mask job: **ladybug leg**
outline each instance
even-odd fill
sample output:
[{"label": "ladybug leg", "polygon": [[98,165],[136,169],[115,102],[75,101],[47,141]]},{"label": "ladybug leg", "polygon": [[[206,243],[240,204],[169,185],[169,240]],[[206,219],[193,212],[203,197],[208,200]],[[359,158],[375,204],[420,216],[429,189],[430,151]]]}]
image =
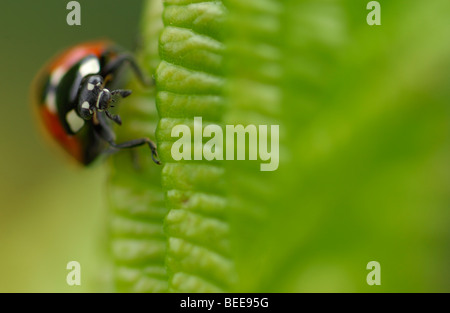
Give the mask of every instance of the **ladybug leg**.
[{"label": "ladybug leg", "polygon": [[113,75],[124,63],[128,63],[131,67],[131,68],[135,73],[137,77],[144,86],[150,86],[154,85],[154,80],[147,77],[142,71],[137,63],[135,59],[132,54],[126,53],[122,53],[116,58],[104,66],[102,70],[102,74],[105,78],[109,75]]},{"label": "ladybug leg", "polygon": [[110,81],[112,80],[112,74],[109,74],[105,76],[102,84],[102,88],[105,88],[106,84]]},{"label": "ladybug leg", "polygon": [[108,142],[110,146],[116,149],[127,149],[136,147],[141,146],[147,144],[151,150],[152,154],[152,160],[157,164],[162,164],[158,159],[157,149],[155,143],[148,138],[141,138],[128,141],[118,144],[115,141],[115,135],[113,131],[107,122],[102,114],[97,115],[98,120],[98,124],[94,126],[94,130],[99,137]]},{"label": "ladybug leg", "polygon": [[152,152],[152,160],[157,164],[161,164],[161,162],[157,159],[158,157],[156,146],[150,139],[146,138],[138,138],[140,139],[136,139],[117,144],[113,141],[108,142],[113,148],[120,149],[134,148],[140,146],[147,144],[150,148]]}]

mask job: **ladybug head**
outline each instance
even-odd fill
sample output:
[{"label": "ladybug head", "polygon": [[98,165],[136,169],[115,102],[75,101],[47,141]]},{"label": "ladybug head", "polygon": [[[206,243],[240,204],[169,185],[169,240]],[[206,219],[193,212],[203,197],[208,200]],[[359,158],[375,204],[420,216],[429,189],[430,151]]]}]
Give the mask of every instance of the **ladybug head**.
[{"label": "ladybug head", "polygon": [[108,110],[114,106],[110,105],[115,101],[114,96],[118,95],[123,98],[128,96],[131,94],[131,90],[124,90],[120,89],[111,91],[104,87],[105,83],[103,79],[100,75],[93,75],[87,77],[81,84],[78,96],[78,112],[81,117],[86,120],[90,120],[95,112],[105,112],[106,116],[121,126],[121,120],[119,116],[111,114]]}]

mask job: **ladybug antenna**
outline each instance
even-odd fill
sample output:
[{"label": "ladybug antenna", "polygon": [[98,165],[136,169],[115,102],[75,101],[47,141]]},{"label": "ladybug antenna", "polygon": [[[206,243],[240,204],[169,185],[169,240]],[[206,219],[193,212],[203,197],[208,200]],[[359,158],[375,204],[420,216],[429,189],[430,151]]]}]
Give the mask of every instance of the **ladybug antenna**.
[{"label": "ladybug antenna", "polygon": [[111,94],[112,96],[117,95],[122,96],[120,97],[124,98],[130,95],[133,92],[130,90],[119,89],[111,91]]},{"label": "ladybug antenna", "polygon": [[[110,92],[112,96],[118,95],[119,96],[123,98],[124,98],[130,95],[133,92],[130,90],[118,89]],[[105,110],[105,113],[107,117],[119,125],[123,124],[122,123],[120,116],[111,114],[108,110]],[[111,98],[110,102],[115,102],[115,98]],[[115,106],[109,106],[109,108],[113,107]]]},{"label": "ladybug antenna", "polygon": [[108,110],[105,110],[105,113],[107,117],[119,125],[122,125],[122,123],[121,119],[119,115],[115,115],[111,114]]}]

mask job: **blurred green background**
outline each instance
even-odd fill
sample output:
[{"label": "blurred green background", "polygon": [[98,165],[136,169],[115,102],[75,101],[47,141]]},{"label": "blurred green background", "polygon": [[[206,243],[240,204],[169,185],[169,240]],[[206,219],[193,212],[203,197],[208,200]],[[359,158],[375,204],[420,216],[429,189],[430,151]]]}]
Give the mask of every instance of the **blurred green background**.
[{"label": "blurred green background", "polygon": [[[103,274],[97,270],[108,266],[100,260],[106,250],[104,239],[106,235],[104,195],[105,167],[101,164],[88,169],[79,167],[53,146],[49,145],[39,132],[30,103],[30,85],[36,73],[55,54],[71,45],[88,40],[108,38],[131,50],[135,48],[138,41],[138,26],[142,1],[108,1],[104,0],[88,1],[81,0],[81,26],[67,26],[66,19],[68,12],[66,6],[69,1],[49,0],[41,1],[20,0],[16,1],[2,1],[0,12],[0,87],[2,98],[0,121],[1,152],[0,161],[0,292],[83,291],[101,290],[99,286],[89,284],[96,280],[87,278],[98,276],[101,284]],[[84,278],[80,287],[69,287],[66,283],[66,263],[72,260],[80,261]]]},{"label": "blurred green background", "polygon": [[[275,291],[449,291],[450,226],[450,105],[450,5],[447,0],[423,1],[382,1],[382,27],[366,25],[366,1],[344,1],[320,1],[326,5],[309,6],[290,15],[293,19],[317,27],[312,31],[299,24],[282,41],[293,49],[284,61],[293,66],[287,77],[296,79],[285,83],[290,101],[285,118],[290,132],[286,137],[292,153],[275,177],[285,188],[270,205],[290,208],[280,212],[272,210],[270,229],[255,230],[250,236],[261,236],[257,245],[251,247],[235,233],[236,250],[248,255],[238,259],[238,269],[245,280],[240,289],[254,289],[255,255],[261,250],[265,258],[257,268],[263,277],[258,288]],[[82,26],[67,26],[67,1],[16,1],[3,1],[0,13],[0,88],[2,95],[0,122],[1,149],[0,162],[0,292],[33,291],[101,291],[109,286],[104,199],[106,172],[102,164],[86,170],[69,164],[64,155],[54,151],[41,138],[30,110],[29,89],[35,73],[56,52],[77,42],[98,38],[110,38],[130,50],[136,46],[141,1],[79,1],[82,8]],[[72,260],[80,261],[84,283],[79,288],[66,285],[66,263]],[[366,284],[366,264],[373,260],[380,262],[382,287],[371,287]],[[298,51],[316,52],[303,57]],[[274,250],[264,251],[267,242]],[[283,173],[292,180],[283,182]],[[279,275],[274,269],[287,269]]]}]

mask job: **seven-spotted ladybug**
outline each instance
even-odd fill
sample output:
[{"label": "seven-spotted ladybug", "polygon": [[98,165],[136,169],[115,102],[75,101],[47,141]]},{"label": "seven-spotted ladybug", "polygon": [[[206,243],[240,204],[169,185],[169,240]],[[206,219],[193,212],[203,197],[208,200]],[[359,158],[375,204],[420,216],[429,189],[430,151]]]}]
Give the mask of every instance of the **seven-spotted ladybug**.
[{"label": "seven-spotted ladybug", "polygon": [[67,50],[58,56],[45,67],[37,80],[37,85],[33,96],[37,101],[38,113],[50,135],[68,152],[80,163],[87,165],[94,161],[98,156],[107,151],[115,151],[126,148],[131,148],[145,144],[150,147],[153,161],[158,164],[156,145],[147,138],[137,139],[118,144],[116,143],[111,121],[121,125],[120,117],[109,112],[116,97],[126,97],[131,94],[131,90],[115,89],[121,82],[119,70],[127,62],[140,81],[145,85],[150,84],[139,68],[133,56],[112,43],[105,41],[95,41],[77,45]]}]

